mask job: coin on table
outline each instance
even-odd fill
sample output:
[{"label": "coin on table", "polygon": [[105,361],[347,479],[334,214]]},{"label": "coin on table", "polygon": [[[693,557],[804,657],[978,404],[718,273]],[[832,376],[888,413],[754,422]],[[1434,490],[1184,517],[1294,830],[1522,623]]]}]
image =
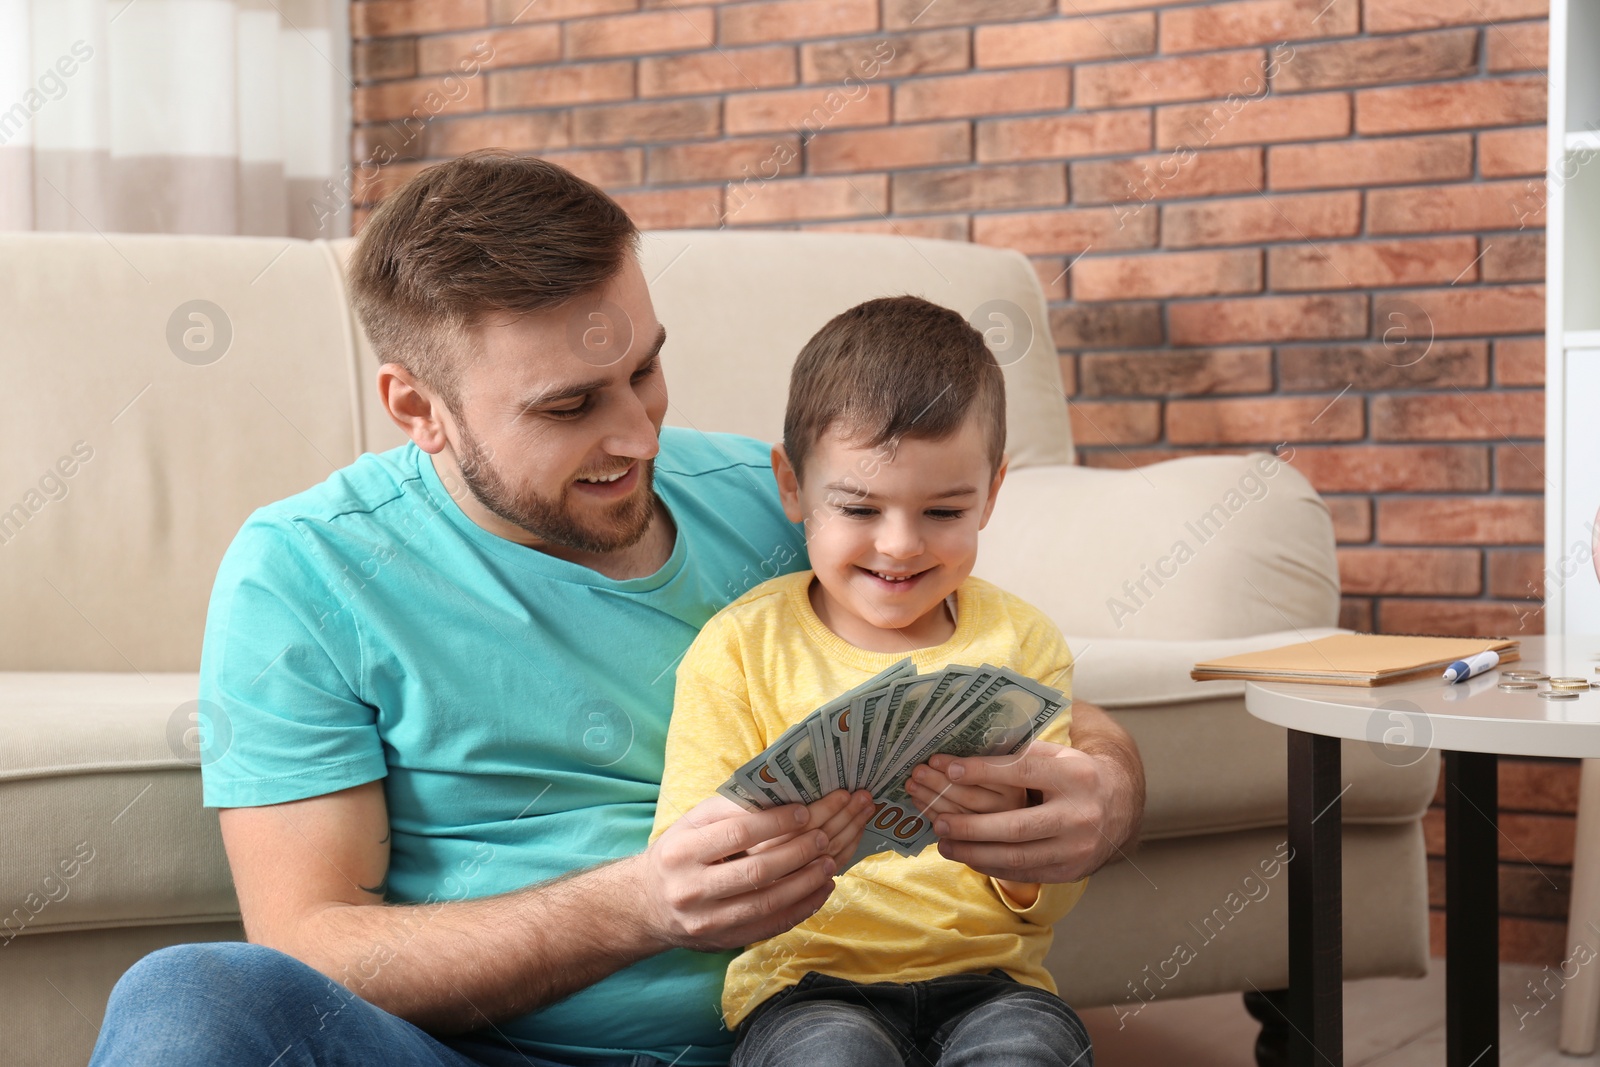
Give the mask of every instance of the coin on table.
[{"label": "coin on table", "polygon": [[1572,690],[1555,689],[1542,691],[1537,694],[1542,698],[1549,700],[1570,700],[1577,699],[1578,693]]},{"label": "coin on table", "polygon": [[1590,687],[1586,681],[1574,682],[1561,682],[1551,681],[1551,688],[1566,691],[1581,691],[1588,690]]},{"label": "coin on table", "polygon": [[1538,687],[1536,683],[1532,681],[1513,680],[1499,683],[1499,689],[1506,691],[1536,691]]},{"label": "coin on table", "polygon": [[1523,681],[1540,681],[1544,680],[1548,677],[1545,673],[1535,670],[1511,670],[1502,672],[1507,677],[1514,680]]}]

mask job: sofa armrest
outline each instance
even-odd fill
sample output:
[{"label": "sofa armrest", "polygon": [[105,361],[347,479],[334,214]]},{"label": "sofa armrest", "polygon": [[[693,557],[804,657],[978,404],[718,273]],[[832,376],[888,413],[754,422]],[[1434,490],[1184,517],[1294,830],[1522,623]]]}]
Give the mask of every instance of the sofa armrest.
[{"label": "sofa armrest", "polygon": [[1217,658],[1274,648],[1344,632],[1335,628],[1317,627],[1203,641],[1161,641],[1065,635],[1074,659],[1073,696],[1107,709],[1124,709],[1243,697],[1246,682],[1236,679],[1194,681],[1189,672],[1196,663]]},{"label": "sofa armrest", "polygon": [[975,573],[1027,598],[1047,613],[1065,633],[1094,637],[1189,641],[1268,634],[1336,625],[1339,606],[1339,583],[1331,516],[1309,482],[1288,464],[1267,453],[1187,457],[1124,471],[1049,464],[1010,471],[983,537]]}]

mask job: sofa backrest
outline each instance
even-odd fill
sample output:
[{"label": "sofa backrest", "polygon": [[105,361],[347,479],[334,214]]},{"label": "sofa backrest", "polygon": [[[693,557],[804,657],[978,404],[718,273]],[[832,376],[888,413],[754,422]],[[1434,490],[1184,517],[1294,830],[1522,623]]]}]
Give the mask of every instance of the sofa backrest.
[{"label": "sofa backrest", "polygon": [[[830,318],[861,301],[880,296],[914,294],[959,311],[983,329],[1005,370],[1008,406],[1008,450],[1013,468],[1073,462],[1072,436],[1044,297],[1035,271],[1019,252],[964,243],[879,235],[677,230],[645,233],[640,257],[657,315],[670,334],[663,356],[671,402],[667,424],[744,434],[773,442],[780,436],[791,365],[806,340]],[[368,388],[363,395],[371,440],[382,442],[403,440]],[[354,241],[334,242],[337,255],[347,256]],[[363,375],[375,365],[369,351],[361,363]]]},{"label": "sofa backrest", "polygon": [[325,245],[280,239],[67,233],[0,235],[0,371],[11,398],[0,468],[0,670],[162,671],[197,669],[206,602],[222,553],[252,509],[316,483],[360,453],[362,424],[355,400],[355,341],[335,259]]},{"label": "sofa backrest", "polygon": [[[404,440],[375,402],[375,361],[349,310],[339,263],[351,244],[262,238],[76,234],[0,234],[0,365],[12,395],[0,476],[0,670],[180,671],[197,669],[205,611],[217,564],[251,510],[315,484],[366,450],[383,450]],[[673,424],[773,438],[779,435],[789,368],[805,339],[835,313],[869,297],[911,292],[974,316],[1007,366],[1010,450],[1014,467],[1072,462],[1071,434],[1042,292],[1028,261],[1014,252],[967,244],[871,235],[668,230],[644,235],[642,261],[659,317],[671,332],[666,358]]]}]

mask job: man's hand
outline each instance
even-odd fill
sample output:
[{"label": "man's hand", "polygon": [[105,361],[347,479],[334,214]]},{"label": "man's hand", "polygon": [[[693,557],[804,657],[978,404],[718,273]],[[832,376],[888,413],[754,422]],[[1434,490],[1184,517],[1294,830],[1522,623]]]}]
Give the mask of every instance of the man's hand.
[{"label": "man's hand", "polygon": [[1036,791],[1040,801],[1028,807],[988,813],[940,813],[934,823],[942,856],[1008,882],[1072,882],[1091,874],[1114,856],[1135,836],[1144,805],[1143,769],[1133,740],[1099,708],[1075,701],[1071,732],[1074,748],[1037,740],[1020,756],[955,758],[943,755],[930,756],[927,766],[953,788],[998,787]]},{"label": "man's hand", "polygon": [[841,789],[810,806],[791,805],[751,814],[721,797],[713,797],[689,810],[639,857],[643,904],[650,909],[653,931],[666,945],[708,951],[741,947],[788,930],[819,910],[833,890],[832,874],[842,865],[835,853],[852,854],[871,809]]}]

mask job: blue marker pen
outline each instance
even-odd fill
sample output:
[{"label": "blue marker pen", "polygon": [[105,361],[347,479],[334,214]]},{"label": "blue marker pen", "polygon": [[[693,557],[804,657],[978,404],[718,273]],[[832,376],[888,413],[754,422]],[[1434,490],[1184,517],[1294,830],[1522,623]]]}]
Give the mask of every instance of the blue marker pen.
[{"label": "blue marker pen", "polygon": [[1481,674],[1497,666],[1500,662],[1498,653],[1493,650],[1486,650],[1462,660],[1455,661],[1446,668],[1443,674],[1444,680],[1451,683],[1459,682],[1471,677]]}]

